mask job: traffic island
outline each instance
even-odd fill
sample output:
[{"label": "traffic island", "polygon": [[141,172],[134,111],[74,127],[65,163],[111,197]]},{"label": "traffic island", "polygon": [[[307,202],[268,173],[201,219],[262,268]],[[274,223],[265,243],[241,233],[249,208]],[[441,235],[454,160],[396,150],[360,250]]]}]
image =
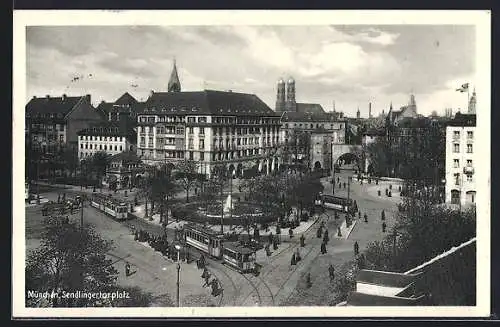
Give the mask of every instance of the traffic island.
[{"label": "traffic island", "polygon": [[340,239],[348,239],[349,236],[355,226],[357,222],[357,220],[353,219],[352,218],[351,223],[348,227],[346,222],[345,218],[339,227],[338,227],[337,231],[334,235],[335,238]]}]

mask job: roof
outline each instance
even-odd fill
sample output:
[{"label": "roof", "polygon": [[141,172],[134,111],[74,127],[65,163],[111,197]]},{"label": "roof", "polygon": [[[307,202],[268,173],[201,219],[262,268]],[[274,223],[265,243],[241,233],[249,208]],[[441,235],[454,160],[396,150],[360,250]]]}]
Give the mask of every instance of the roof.
[{"label": "roof", "polygon": [[336,121],[334,116],[330,113],[311,113],[295,112],[291,112],[287,111],[282,114],[282,121],[301,122],[327,122]]},{"label": "roof", "polygon": [[372,136],[381,136],[385,135],[385,133],[384,129],[378,128],[371,128],[369,129],[363,133],[363,135]]},{"label": "roof", "polygon": [[416,298],[410,298],[394,296],[382,296],[370,294],[361,293],[353,291],[349,295],[347,301],[347,306],[413,306],[421,304],[425,296],[421,296]]},{"label": "roof", "polygon": [[476,126],[476,114],[461,114],[459,111],[455,116],[453,120],[449,121],[447,125],[450,126],[461,126],[465,127],[466,126],[471,127]]},{"label": "roof", "polygon": [[247,247],[242,246],[240,243],[236,242],[225,242],[224,245],[225,248],[229,250],[243,254],[252,254],[256,252],[252,249]]},{"label": "roof", "polygon": [[137,100],[127,92],[126,92],[113,103],[116,105],[132,105],[138,102],[137,101]]},{"label": "roof", "polygon": [[306,113],[315,113],[319,114],[326,113],[320,104],[310,103],[298,103],[296,104],[297,112]]},{"label": "roof", "polygon": [[229,115],[233,116],[237,115],[266,116],[279,116],[259,98],[253,94],[207,90],[203,91],[189,92],[165,92],[153,93],[148,99],[145,104],[142,113],[157,113],[192,114]]},{"label": "roof", "polygon": [[361,283],[366,283],[389,287],[403,288],[411,284],[418,275],[412,274],[407,274],[391,272],[372,270],[360,270],[357,276],[356,282]]},{"label": "roof", "polygon": [[141,160],[137,155],[135,151],[125,151],[120,153],[119,153],[111,157],[110,161],[121,161],[125,163],[139,163],[142,161]]},{"label": "roof", "polygon": [[97,109],[103,112],[107,115],[111,110],[113,106],[113,103],[109,102],[102,101],[97,107]]},{"label": "roof", "polygon": [[105,122],[100,122],[89,127],[78,131],[78,135],[103,136],[122,136],[126,137],[135,138],[136,134],[134,130],[129,126],[124,123],[113,122],[107,121],[103,121]]},{"label": "roof", "polygon": [[68,97],[64,95],[61,97],[33,97],[28,103],[25,108],[27,115],[48,114],[61,114],[64,116],[68,114],[79,102],[83,97]]}]

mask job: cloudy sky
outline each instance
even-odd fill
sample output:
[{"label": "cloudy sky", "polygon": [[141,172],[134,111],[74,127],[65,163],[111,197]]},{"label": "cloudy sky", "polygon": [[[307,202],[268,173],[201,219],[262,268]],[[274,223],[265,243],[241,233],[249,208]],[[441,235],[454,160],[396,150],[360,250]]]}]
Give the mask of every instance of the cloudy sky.
[{"label": "cloudy sky", "polygon": [[374,115],[388,109],[390,101],[396,109],[407,103],[411,91],[415,94],[419,113],[443,112],[446,107],[464,107],[468,96],[454,90],[462,84],[468,82],[474,85],[475,71],[475,31],[473,26],[360,25],[326,26],[118,26],[27,27],[27,101],[33,96],[91,94],[93,103],[97,105],[101,100],[113,101],[127,91],[139,100],[145,100],[151,90],[165,92],[171,71],[173,59],[176,58],[183,91],[194,91],[205,89],[228,90],[256,94],[274,110],[277,79],[292,76],[296,81],[297,102],[319,102],[327,111],[331,111],[335,100],[336,110],[354,115],[359,106],[362,116],[367,116],[370,100]]}]

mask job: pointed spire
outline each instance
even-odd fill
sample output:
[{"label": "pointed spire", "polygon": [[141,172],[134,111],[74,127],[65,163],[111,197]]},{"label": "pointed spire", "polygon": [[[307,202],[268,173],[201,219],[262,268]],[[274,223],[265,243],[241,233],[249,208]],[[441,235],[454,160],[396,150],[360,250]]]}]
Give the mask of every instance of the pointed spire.
[{"label": "pointed spire", "polygon": [[180,92],[181,90],[181,86],[177,71],[176,62],[175,58],[174,57],[173,64],[173,69],[171,74],[170,79],[168,83],[168,92]]}]

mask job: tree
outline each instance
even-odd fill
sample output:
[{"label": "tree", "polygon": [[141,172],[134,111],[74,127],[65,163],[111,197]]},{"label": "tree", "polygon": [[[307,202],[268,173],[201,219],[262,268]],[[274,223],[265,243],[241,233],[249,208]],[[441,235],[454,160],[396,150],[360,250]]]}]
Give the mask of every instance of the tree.
[{"label": "tree", "polygon": [[90,166],[92,170],[96,175],[99,182],[99,188],[102,188],[102,179],[105,174],[106,174],[106,170],[109,164],[111,156],[107,153],[103,151],[100,151],[95,153],[92,157],[90,161]]},{"label": "tree", "polygon": [[186,194],[186,202],[189,202],[189,192],[196,183],[198,179],[198,174],[197,172],[198,166],[196,162],[191,160],[185,160],[178,163],[177,166],[178,171],[176,177],[178,181],[180,186],[185,190]]},{"label": "tree", "polygon": [[[155,169],[154,174],[150,180],[151,184],[150,194],[151,198],[151,202],[153,203],[152,208],[154,208],[154,202],[159,203],[160,207],[160,223],[162,223],[164,218],[165,218],[165,223],[168,224],[168,211],[170,207],[171,201],[179,189],[178,185],[173,179],[169,177],[166,167],[162,166],[158,169]],[[166,216],[164,217],[164,212],[166,212]]]},{"label": "tree", "polygon": [[[26,262],[26,292],[33,290],[51,293],[57,293],[61,291],[72,292],[80,291],[95,292],[105,292],[112,291],[115,287],[117,271],[113,266],[111,260],[106,258],[106,254],[112,249],[112,243],[104,240],[97,234],[92,226],[88,225],[81,227],[72,222],[65,222],[63,217],[49,217],[44,222],[44,229],[40,247],[28,254]],[[27,306],[71,307],[81,307],[101,305],[110,305],[110,303],[103,303],[101,299],[51,297],[47,303],[38,303],[39,299],[27,297]]]}]

